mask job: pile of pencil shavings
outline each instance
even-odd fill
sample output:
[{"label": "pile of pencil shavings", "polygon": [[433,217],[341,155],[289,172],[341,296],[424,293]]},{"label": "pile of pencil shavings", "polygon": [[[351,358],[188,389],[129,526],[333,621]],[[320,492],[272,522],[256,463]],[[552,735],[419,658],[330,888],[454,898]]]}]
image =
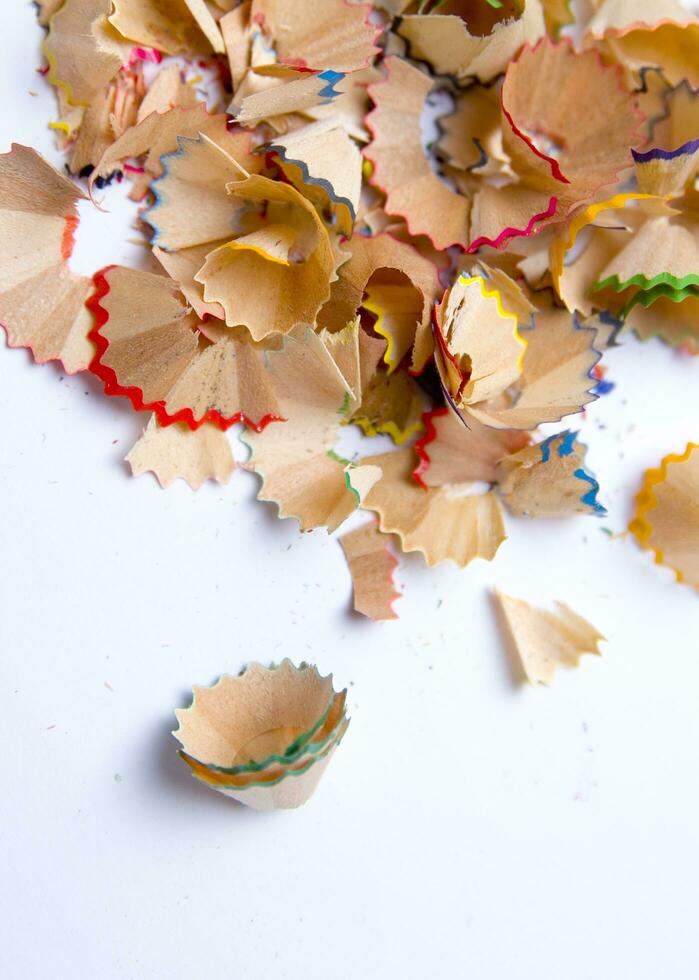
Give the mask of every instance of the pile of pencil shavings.
[{"label": "pile of pencil shavings", "polygon": [[[0,157],[0,316],[11,346],[30,347],[37,363],[58,358],[69,372],[90,370],[102,379],[107,396],[124,396],[149,417],[142,436],[127,457],[135,474],[152,471],[164,487],[180,476],[196,489],[206,480],[229,481],[236,466],[226,430],[239,422],[264,499],[306,529],[336,529],[359,507],[371,513],[372,521],[340,539],[353,575],[356,609],[375,619],[394,618],[390,535],[404,552],[420,551],[428,564],[493,559],[505,535],[505,512],[537,518],[604,513],[585,449],[569,421],[544,438],[540,425],[576,415],[599,395],[604,351],[625,333],[660,338],[688,356],[699,353],[699,22],[674,0],[597,0],[589,22],[574,24],[566,0],[448,0],[438,3],[278,0],[42,0],[43,50],[58,103],[57,132],[71,180],[22,145]],[[639,541],[693,585],[699,585],[699,476],[696,447],[680,451],[648,475],[632,528]],[[149,270],[112,266],[82,278],[69,269],[80,199],[124,178],[139,205]],[[389,435],[396,450],[348,461],[336,451],[343,426],[356,425],[366,437]]]}]

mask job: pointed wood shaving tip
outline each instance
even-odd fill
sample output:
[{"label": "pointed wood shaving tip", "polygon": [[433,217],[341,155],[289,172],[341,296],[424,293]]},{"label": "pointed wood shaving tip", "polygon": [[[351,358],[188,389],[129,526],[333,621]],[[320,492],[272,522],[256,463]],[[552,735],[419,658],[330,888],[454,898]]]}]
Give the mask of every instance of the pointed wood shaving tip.
[{"label": "pointed wood shaving tip", "polygon": [[224,113],[210,114],[202,103],[190,108],[175,107],[163,112],[153,112],[125,131],[109,148],[100,159],[90,177],[90,188],[100,178],[107,178],[128,158],[145,157],[144,167],[151,179],[163,174],[162,155],[177,151],[180,139],[196,139],[202,136],[208,137],[225,153],[237,160],[249,173],[261,165],[259,159],[249,152],[249,136],[244,133],[230,133],[227,127],[227,117]]},{"label": "pointed wood shaving tip", "polygon": [[254,127],[265,121],[275,120],[281,117],[305,112],[316,107],[331,103],[340,93],[336,86],[344,77],[343,73],[329,70],[316,74],[303,74],[290,80],[251,94],[242,99],[239,106],[232,103],[229,110],[240,125],[247,127]]},{"label": "pointed wood shaving tip", "polygon": [[494,595],[501,615],[501,624],[511,647],[519,660],[526,677],[531,683],[547,685],[552,684],[557,668],[562,665],[576,667],[583,654],[599,654],[599,641],[606,639],[593,626],[562,602],[556,602],[556,612],[551,612],[532,606],[523,600],[495,591]]}]

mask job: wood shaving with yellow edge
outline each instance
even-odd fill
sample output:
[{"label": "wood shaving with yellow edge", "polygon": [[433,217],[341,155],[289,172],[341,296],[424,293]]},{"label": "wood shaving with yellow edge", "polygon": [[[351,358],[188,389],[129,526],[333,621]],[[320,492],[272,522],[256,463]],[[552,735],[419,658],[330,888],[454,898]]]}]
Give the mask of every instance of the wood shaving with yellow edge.
[{"label": "wood shaving with yellow edge", "polygon": [[[225,484],[239,467],[258,475],[258,500],[275,502],[280,517],[298,519],[300,530],[333,532],[361,508],[377,521],[341,539],[355,582],[355,605],[371,618],[392,618],[384,535],[394,534],[399,551],[420,553],[426,564],[494,559],[516,517],[587,520],[605,512],[605,474],[592,476],[574,417],[611,388],[602,359],[623,334],[664,341],[684,357],[699,354],[699,74],[699,19],[673,0],[602,0],[575,12],[566,0],[310,2],[306,0],[38,0],[47,79],[56,92],[56,114],[50,122],[65,158],[67,177],[26,146],[0,155],[0,320],[11,346],[29,347],[36,361],[60,360],[68,372],[91,370],[105,390],[151,418],[127,458],[135,475],[151,471],[165,488],[180,477],[196,490],[207,480]],[[647,474],[630,530],[684,581],[699,584],[695,444]],[[79,277],[69,267],[83,207],[109,208],[110,185],[126,180],[144,250],[143,269],[109,266]],[[238,425],[247,459],[237,468],[228,430]]]},{"label": "wood shaving with yellow edge", "polygon": [[636,512],[628,528],[643,548],[651,551],[657,564],[666,565],[674,571],[678,582],[685,582],[699,589],[699,444],[689,443],[682,454],[670,454],[663,459],[658,468],[645,471],[642,488],[636,498]]}]

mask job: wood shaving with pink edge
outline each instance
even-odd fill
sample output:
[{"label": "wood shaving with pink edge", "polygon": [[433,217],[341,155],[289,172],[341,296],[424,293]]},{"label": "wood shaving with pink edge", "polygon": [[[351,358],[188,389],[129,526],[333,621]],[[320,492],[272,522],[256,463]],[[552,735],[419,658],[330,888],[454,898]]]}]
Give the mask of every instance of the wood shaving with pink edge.
[{"label": "wood shaving with pink edge", "polygon": [[[225,484],[244,468],[260,479],[258,498],[299,521],[300,529],[334,531],[362,509],[376,516],[340,538],[352,574],[355,609],[371,619],[393,619],[392,555],[385,543],[436,562],[493,561],[517,517],[576,520],[604,514],[604,487],[589,469],[574,418],[608,389],[603,355],[624,331],[639,340],[658,338],[688,356],[699,352],[699,77],[699,21],[672,0],[639,5],[623,0],[602,0],[578,23],[563,0],[367,3],[249,0],[239,5],[194,0],[43,0],[37,4],[48,78],[58,99],[56,129],[68,176],[18,144],[0,157],[0,319],[11,347],[29,347],[36,361],[60,360],[67,371],[91,370],[109,397],[125,397],[144,418],[144,432],[127,457],[134,475],[151,472],[165,489],[180,477],[195,491],[209,481]],[[637,540],[695,585],[699,540],[693,531],[693,458],[668,456],[643,492],[632,528]],[[108,185],[128,180],[150,261],[149,272],[113,266],[79,277],[68,267],[79,225],[77,201],[110,194]],[[231,442],[240,427],[250,458],[236,466]]]}]

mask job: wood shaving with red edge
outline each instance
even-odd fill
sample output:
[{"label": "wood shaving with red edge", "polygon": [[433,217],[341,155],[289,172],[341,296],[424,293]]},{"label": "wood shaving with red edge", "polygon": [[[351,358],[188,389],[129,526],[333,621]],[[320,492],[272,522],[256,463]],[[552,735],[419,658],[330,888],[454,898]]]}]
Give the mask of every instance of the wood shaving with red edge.
[{"label": "wood shaving with red edge", "polygon": [[[340,539],[352,572],[355,607],[371,619],[394,619],[388,533],[403,551],[419,551],[427,562],[493,560],[507,534],[505,513],[536,518],[604,514],[604,491],[586,465],[573,418],[605,390],[602,356],[623,332],[660,339],[689,355],[699,353],[699,121],[699,21],[672,0],[653,0],[640,12],[631,0],[603,0],[579,23],[563,0],[439,3],[249,0],[243,4],[142,0],[43,0],[37,4],[49,80],[57,94],[57,131],[70,179],[18,144],[0,158],[0,320],[11,347],[28,347],[38,363],[58,358],[68,371],[92,370],[106,393],[154,414],[128,458],[134,474],[151,471],[165,488],[180,476],[195,490],[208,480],[226,483],[236,469],[227,429],[240,423],[261,498],[306,529],[334,530],[360,508],[377,515],[373,522]],[[698,582],[694,458],[689,450],[648,473],[632,529],[640,543],[692,584]],[[78,225],[78,202],[126,178],[156,272],[112,267],[78,277],[69,266]],[[549,681],[552,663],[538,661],[536,630],[545,622],[560,636],[558,660],[575,659],[564,636],[582,625],[565,607],[558,619],[502,599],[532,679]],[[396,446],[346,459],[340,451],[348,426],[359,441],[389,435]]]}]

